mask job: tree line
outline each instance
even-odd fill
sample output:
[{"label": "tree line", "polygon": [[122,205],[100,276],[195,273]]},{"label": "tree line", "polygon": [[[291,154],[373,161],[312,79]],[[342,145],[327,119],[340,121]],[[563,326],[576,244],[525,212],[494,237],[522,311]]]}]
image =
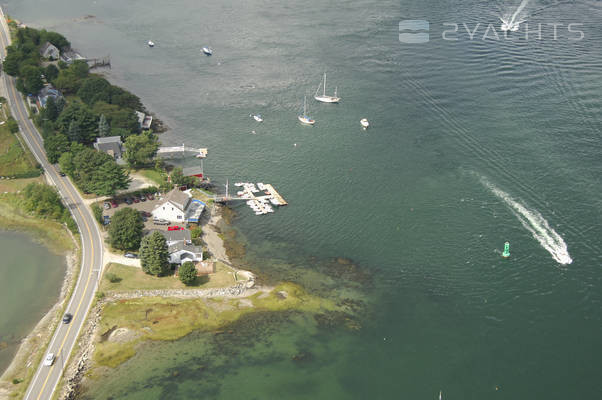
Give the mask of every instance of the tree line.
[{"label": "tree line", "polygon": [[138,97],[124,89],[110,84],[104,77],[90,73],[88,65],[84,60],[76,60],[69,65],[62,61],[42,67],[40,51],[47,41],[63,52],[70,49],[70,42],[60,34],[26,27],[17,29],[13,44],[7,47],[7,55],[3,63],[5,73],[17,77],[17,89],[23,93],[36,95],[44,86],[46,82],[52,84],[64,94],[69,96],[69,102],[63,97],[48,97],[45,105],[34,119],[42,134],[48,159],[52,163],[59,163],[63,171],[70,176],[82,191],[99,195],[114,195],[117,190],[128,188],[129,181],[127,170],[116,162],[111,156],[98,152],[90,147],[98,137],[119,136],[124,140],[124,157],[130,167],[140,168],[151,164],[159,146],[158,137],[150,131],[142,132],[135,111],[146,111]]}]

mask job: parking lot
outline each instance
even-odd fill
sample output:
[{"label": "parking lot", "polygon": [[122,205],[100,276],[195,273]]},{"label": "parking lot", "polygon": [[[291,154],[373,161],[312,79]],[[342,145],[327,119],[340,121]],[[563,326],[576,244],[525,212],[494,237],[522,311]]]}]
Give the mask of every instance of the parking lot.
[{"label": "parking lot", "polygon": [[[129,207],[139,211],[143,211],[148,213],[147,215],[151,213],[154,208],[159,204],[163,202],[163,198],[153,195],[153,201],[146,198],[142,202],[140,196],[135,196],[138,202],[132,201],[132,204],[126,203],[125,199],[130,198],[132,200],[133,196],[124,195],[118,199],[108,200],[99,205],[103,208],[103,215],[106,215],[112,218],[115,212],[124,208],[125,207]],[[156,230],[167,230],[169,226],[173,226],[176,224],[164,225],[160,225],[154,224],[152,216],[147,216],[145,223],[145,231]],[[112,201],[116,201],[117,207],[111,205]],[[109,204],[110,208],[106,209],[106,204]],[[185,223],[183,224],[179,224],[179,226],[185,227]]]}]

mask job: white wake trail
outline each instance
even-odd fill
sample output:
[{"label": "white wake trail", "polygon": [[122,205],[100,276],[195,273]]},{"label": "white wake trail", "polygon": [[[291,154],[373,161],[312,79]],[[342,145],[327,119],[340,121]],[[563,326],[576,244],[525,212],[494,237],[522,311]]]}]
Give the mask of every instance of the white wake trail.
[{"label": "white wake trail", "polygon": [[553,229],[549,225],[548,221],[536,210],[530,210],[524,205],[514,199],[507,193],[503,191],[482,177],[481,182],[499,198],[505,202],[524,227],[528,230],[544,249],[548,251],[557,262],[561,264],[571,264],[573,260],[569,255],[567,246],[562,237]]}]

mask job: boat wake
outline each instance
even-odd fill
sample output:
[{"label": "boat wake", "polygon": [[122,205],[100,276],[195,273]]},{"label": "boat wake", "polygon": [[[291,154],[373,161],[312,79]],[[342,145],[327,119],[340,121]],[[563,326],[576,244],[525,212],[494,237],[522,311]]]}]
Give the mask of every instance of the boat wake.
[{"label": "boat wake", "polygon": [[494,194],[506,203],[525,229],[527,229],[543,248],[548,251],[557,262],[564,265],[569,264],[573,261],[568,252],[568,248],[562,237],[553,229],[549,225],[548,221],[536,210],[531,210],[525,205],[512,198],[509,194],[503,191],[482,177],[481,182]]}]

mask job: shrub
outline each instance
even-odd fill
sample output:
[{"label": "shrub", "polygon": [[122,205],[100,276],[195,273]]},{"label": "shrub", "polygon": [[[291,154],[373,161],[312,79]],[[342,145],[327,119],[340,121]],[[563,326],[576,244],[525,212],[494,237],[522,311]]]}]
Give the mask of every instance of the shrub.
[{"label": "shrub", "polygon": [[121,278],[117,275],[113,273],[107,273],[105,276],[105,277],[108,281],[112,283],[116,283],[121,281]]},{"label": "shrub", "polygon": [[190,285],[195,282],[196,278],[196,269],[193,263],[189,261],[182,264],[179,269],[179,278],[184,284],[189,285]]},{"label": "shrub", "polygon": [[103,225],[103,211],[99,205],[97,204],[92,204],[91,207],[93,214],[95,218],[99,224]]}]

